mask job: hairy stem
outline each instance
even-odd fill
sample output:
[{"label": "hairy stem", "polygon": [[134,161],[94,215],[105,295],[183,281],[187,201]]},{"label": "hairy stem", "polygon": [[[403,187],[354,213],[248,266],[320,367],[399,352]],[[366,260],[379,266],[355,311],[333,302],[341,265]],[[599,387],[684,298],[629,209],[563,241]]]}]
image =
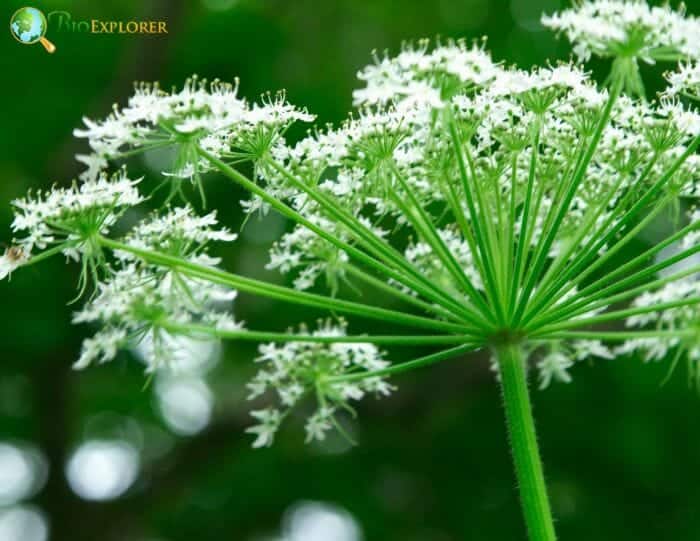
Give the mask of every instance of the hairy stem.
[{"label": "hairy stem", "polygon": [[525,361],[522,349],[516,345],[508,344],[496,348],[500,372],[506,418],[524,516],[529,535],[530,541],[554,541],[556,537],[544,479],[543,471],[536,436],[534,422],[527,383]]}]

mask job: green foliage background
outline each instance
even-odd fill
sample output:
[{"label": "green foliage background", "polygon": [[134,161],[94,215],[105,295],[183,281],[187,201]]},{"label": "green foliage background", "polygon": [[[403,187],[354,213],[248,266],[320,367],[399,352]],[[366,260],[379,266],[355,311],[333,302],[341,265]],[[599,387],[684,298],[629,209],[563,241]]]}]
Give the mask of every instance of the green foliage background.
[{"label": "green foliage background", "polygon": [[[109,365],[74,373],[70,366],[88,329],[70,326],[70,313],[78,269],[58,259],[18,272],[0,287],[0,441],[32,441],[47,455],[51,467],[48,483],[34,500],[49,516],[52,540],[253,540],[277,533],[284,510],[299,500],[319,500],[344,507],[359,521],[366,540],[398,541],[505,540],[525,539],[502,417],[499,391],[484,356],[467,358],[396,378],[401,392],[382,402],[365,401],[353,430],[361,445],[348,449],[338,441],[325,448],[304,446],[299,418],[291,421],[272,449],[253,451],[243,429],[249,423],[243,385],[251,373],[252,347],[228,343],[223,360],[207,377],[216,393],[215,415],[209,427],[194,437],[170,435],[155,406],[152,388],[145,388],[141,364],[126,356]],[[10,201],[33,189],[68,183],[82,168],[72,158],[87,146],[70,135],[83,115],[100,117],[130,94],[132,80],[160,80],[163,86],[180,85],[192,72],[208,78],[241,78],[241,94],[253,99],[265,91],[285,88],[292,103],[307,105],[322,123],[340,121],[349,109],[356,70],[369,62],[372,49],[397,51],[403,40],[435,36],[476,38],[487,34],[494,57],[526,67],[553,58],[568,58],[569,46],[537,26],[540,11],[559,8],[559,0],[403,0],[167,0],[43,1],[34,5],[45,12],[68,9],[75,19],[165,19],[171,32],[166,36],[95,35],[47,32],[59,50],[50,56],[39,46],[20,46],[7,31],[0,41],[0,115],[3,125],[0,148],[0,232],[9,241]],[[700,539],[700,398],[687,388],[683,369],[660,388],[667,366],[626,360],[577,366],[572,385],[558,385],[533,395],[542,451],[561,540],[574,541],[595,539],[687,541]],[[105,419],[134,420],[144,434],[144,467],[139,481],[122,499],[107,503],[90,503],[71,493],[62,470],[71,451]],[[250,225],[254,230],[223,255],[227,269],[280,282],[280,277],[263,269],[270,237],[285,225],[270,220]],[[253,328],[277,329],[319,315],[242,295],[235,312]],[[211,200],[225,223],[238,228],[242,219],[237,201],[244,195],[224,179],[212,176],[207,182]],[[11,0],[0,11],[6,21],[24,1]],[[396,361],[419,352],[391,351]],[[658,82],[659,69],[645,68],[645,72]],[[688,11],[700,13],[698,2],[690,1]],[[358,321],[351,327],[361,333],[364,323]],[[639,242],[654,242],[653,231]]]}]

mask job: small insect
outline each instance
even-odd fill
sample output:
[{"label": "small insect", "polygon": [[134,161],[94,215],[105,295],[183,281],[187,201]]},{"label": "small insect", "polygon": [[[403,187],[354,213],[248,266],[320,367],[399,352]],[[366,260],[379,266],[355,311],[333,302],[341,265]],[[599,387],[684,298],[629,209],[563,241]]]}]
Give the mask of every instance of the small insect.
[{"label": "small insect", "polygon": [[25,258],[25,254],[23,249],[19,246],[11,246],[5,249],[5,255],[10,261],[15,262],[22,262]]}]

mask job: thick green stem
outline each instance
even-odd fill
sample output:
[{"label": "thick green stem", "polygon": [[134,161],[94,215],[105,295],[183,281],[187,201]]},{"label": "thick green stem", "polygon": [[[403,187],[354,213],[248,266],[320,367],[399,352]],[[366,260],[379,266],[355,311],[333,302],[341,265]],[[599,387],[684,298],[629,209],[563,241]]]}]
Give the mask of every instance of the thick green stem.
[{"label": "thick green stem", "polygon": [[498,347],[497,351],[507,423],[524,516],[530,541],[552,541],[556,539],[550,507],[547,494],[537,441],[527,383],[525,361],[521,348],[511,344]]}]

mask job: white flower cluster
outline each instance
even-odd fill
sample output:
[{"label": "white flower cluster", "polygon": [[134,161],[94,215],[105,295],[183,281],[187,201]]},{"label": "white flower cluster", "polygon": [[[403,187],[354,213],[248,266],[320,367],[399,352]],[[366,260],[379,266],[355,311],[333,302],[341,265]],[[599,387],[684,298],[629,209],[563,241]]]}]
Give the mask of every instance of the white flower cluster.
[{"label": "white flower cluster", "polygon": [[[378,348],[370,343],[343,343],[343,338],[346,334],[346,324],[342,321],[337,324],[328,321],[319,323],[319,327],[310,334],[314,336],[338,338],[336,343],[289,342],[281,345],[273,343],[260,345],[257,362],[264,366],[248,385],[250,392],[249,399],[254,399],[269,391],[275,391],[280,403],[280,407],[257,410],[251,414],[260,422],[246,431],[256,435],[253,447],[270,446],[281,422],[291,409],[305,396],[311,395],[318,402],[318,409],[307,421],[305,428],[308,441],[325,439],[326,433],[334,427],[340,428],[335,416],[342,410],[353,412],[350,402],[360,400],[368,393],[384,396],[389,394],[394,389],[384,378],[376,376],[346,381],[333,381],[340,376],[351,374],[355,375],[383,369],[390,365]],[[302,325],[301,332],[307,334],[307,328]]]},{"label": "white flower cluster", "polygon": [[207,162],[201,160],[196,150],[197,146],[217,156],[231,153],[234,148],[243,153],[266,153],[273,147],[276,139],[294,121],[311,122],[313,116],[288,104],[282,94],[252,105],[238,96],[238,82],[234,85],[215,80],[210,83],[192,76],[179,91],[165,92],[156,84],[141,83],[136,85],[134,94],[123,108],[114,107],[113,113],[101,122],[84,118],[85,128],[73,131],[76,137],[87,138],[93,153],[77,157],[89,167],[82,177],[89,179],[107,164],[107,160],[119,159],[129,152],[172,146],[179,150],[174,166],[163,174],[177,177],[192,178],[209,168]]},{"label": "white flower cluster", "polygon": [[574,45],[574,52],[582,60],[587,60],[593,55],[608,57],[636,57],[653,64],[657,60],[679,60],[685,58],[700,58],[700,44],[697,37],[700,33],[700,23],[697,18],[685,14],[682,10],[674,11],[669,5],[651,6],[640,0],[583,0],[574,7],[552,15],[542,17],[542,24],[552,29],[565,34]]},{"label": "white flower cluster", "polygon": [[[158,251],[179,256],[188,256],[192,253],[204,249],[209,242],[231,242],[237,239],[237,235],[224,228],[217,227],[216,212],[201,216],[197,214],[190,205],[170,209],[167,213],[161,215],[155,214],[149,219],[138,223],[129,233],[126,239],[130,246],[140,248],[150,248],[157,247]],[[118,256],[125,259],[135,259],[133,254],[125,252],[117,252]],[[218,260],[204,259],[211,264],[217,264]]]},{"label": "white flower cluster", "polygon": [[[696,365],[700,365],[700,303],[692,303],[693,299],[700,299],[700,274],[693,278],[672,282],[653,292],[646,292],[636,298],[633,307],[652,307],[669,303],[679,305],[674,307],[662,309],[628,317],[626,321],[627,327],[668,331],[688,330],[686,338],[678,336],[641,338],[628,340],[617,349],[617,353],[624,354],[635,352],[641,353],[644,359],[658,361],[667,359],[670,351],[677,347],[686,353],[688,361]],[[689,301],[687,305],[683,301]]]},{"label": "white flower cluster", "polygon": [[539,373],[540,389],[547,388],[553,380],[565,383],[570,383],[572,379],[568,371],[577,362],[597,357],[603,359],[613,359],[614,355],[607,347],[598,340],[578,340],[567,344],[556,344],[538,361],[537,366]]},{"label": "white flower cluster", "polygon": [[[117,267],[106,274],[107,278],[98,284],[96,295],[74,317],[74,323],[97,323],[104,327],[93,337],[85,340],[80,358],[74,367],[83,368],[94,362],[104,362],[112,360],[121,348],[142,344],[148,373],[164,366],[177,367],[177,358],[188,354],[185,341],[181,340],[179,334],[168,329],[168,324],[204,323],[229,330],[241,328],[228,313],[231,301],[236,297],[236,291],[199,279],[187,276],[177,270],[148,265],[128,252],[118,252]],[[210,240],[232,241],[236,237],[225,230],[215,230],[216,220],[213,214],[202,217],[194,216],[190,207],[173,209],[163,216],[158,216],[137,226],[127,237],[127,244],[144,249],[158,249],[168,254],[204,265],[216,265],[220,261],[206,253],[206,242]]]},{"label": "white flower cluster", "polygon": [[387,57],[377,58],[375,64],[366,67],[358,73],[358,77],[366,86],[353,92],[355,105],[360,106],[382,105],[388,103],[397,103],[398,108],[407,112],[413,108],[442,107],[445,97],[443,92],[449,92],[451,86],[456,90],[473,85],[484,85],[502,73],[486,51],[477,45],[469,46],[464,42],[451,42],[430,51],[430,41],[424,39],[414,46],[410,45],[394,58]]},{"label": "white flower cluster", "polygon": [[[700,304],[691,301],[700,299],[700,272],[680,280],[673,281],[656,290],[643,293],[634,300],[632,307],[653,308],[660,305],[669,305],[673,306],[628,317],[625,324],[631,328],[651,329],[671,332],[681,330],[688,331],[686,336],[665,336],[639,338],[628,340],[615,351],[620,354],[639,353],[648,361],[664,361],[675,348],[677,356],[682,352],[686,354],[691,370],[700,376]],[[695,226],[682,238],[680,249],[695,251],[700,241],[700,209],[695,209],[688,213],[690,224]]]},{"label": "white flower cluster", "polygon": [[57,246],[66,257],[77,260],[82,256],[95,257],[98,250],[93,241],[95,235],[107,234],[125,210],[142,202],[143,198],[136,187],[138,180],[130,180],[123,169],[111,176],[104,173],[93,180],[63,188],[56,188],[13,201],[15,216],[11,226],[14,233],[24,235],[14,239],[15,246],[7,250],[0,260],[0,280],[30,259],[34,252]]},{"label": "white flower cluster", "polygon": [[682,96],[688,96],[696,100],[700,100],[700,62],[689,62],[681,64],[677,70],[667,74],[667,79],[669,84],[664,94],[669,97]]},{"label": "white flower cluster", "polygon": [[[304,227],[297,227],[292,231],[283,235],[281,239],[274,243],[270,251],[270,260],[266,267],[268,269],[277,269],[284,274],[295,273],[293,284],[296,289],[305,290],[313,287],[321,275],[325,278],[325,284],[333,293],[337,292],[341,280],[345,279],[345,266],[349,261],[347,254],[343,251]],[[350,241],[351,237],[341,225],[318,215],[309,215],[309,221],[326,231],[331,232],[338,238]],[[371,225],[368,220],[363,219],[360,221],[378,237],[382,238],[387,235],[387,231]]]}]

